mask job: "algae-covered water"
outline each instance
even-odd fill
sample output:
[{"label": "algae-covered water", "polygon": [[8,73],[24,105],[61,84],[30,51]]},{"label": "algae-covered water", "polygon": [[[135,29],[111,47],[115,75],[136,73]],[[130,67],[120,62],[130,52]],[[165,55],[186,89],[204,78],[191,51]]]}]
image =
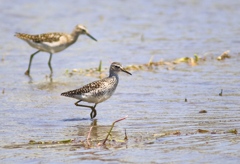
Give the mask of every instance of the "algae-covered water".
[{"label": "algae-covered water", "polygon": [[[240,1],[211,1],[206,0],[200,1],[191,0],[171,1],[154,0],[150,1],[70,1],[26,1],[0,1],[0,19],[1,23],[0,58],[0,163],[134,163],[239,163],[240,159],[240,70],[240,42],[239,38],[240,32]],[[83,73],[79,70],[90,70],[98,67],[101,59],[105,77],[109,66],[114,61],[121,62],[134,75],[120,74],[120,82],[114,95],[108,100],[98,105],[96,119],[90,120],[90,109],[74,106],[76,100],[61,96],[62,92],[78,88],[92,81],[100,79],[98,75],[87,72]],[[67,49],[54,55],[52,60],[53,76],[49,77],[50,72],[47,63],[50,54],[41,52],[34,57],[31,70],[31,78],[23,74],[27,68],[30,54],[36,51],[27,44],[14,36],[15,32],[34,34],[49,32],[71,32],[76,24],[84,24],[98,41],[97,43],[86,36],[81,36],[76,43]],[[99,145],[105,138],[113,122],[127,115],[126,119],[115,124],[106,146]],[[217,60],[217,57],[227,50],[230,57],[223,60]],[[150,62],[160,62],[164,63],[150,68]],[[136,69],[140,65],[148,64],[148,69]],[[92,126],[88,146],[86,139]],[[29,144],[30,141],[39,142],[39,144]],[[69,139],[73,142],[60,143]],[[188,56],[190,60],[181,60]],[[124,140],[126,131],[128,140]],[[175,61],[186,61],[179,63]]]}]

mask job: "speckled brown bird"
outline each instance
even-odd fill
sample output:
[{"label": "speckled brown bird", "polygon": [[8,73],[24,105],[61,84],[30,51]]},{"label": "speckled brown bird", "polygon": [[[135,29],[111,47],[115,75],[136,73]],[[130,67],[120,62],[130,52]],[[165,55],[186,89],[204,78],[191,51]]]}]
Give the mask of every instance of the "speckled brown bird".
[{"label": "speckled brown bird", "polygon": [[[92,109],[92,113],[91,111],[90,116],[92,118],[96,117],[97,113],[95,108],[97,104],[98,104],[108,99],[112,96],[116,89],[119,81],[118,73],[122,71],[130,75],[132,75],[131,73],[125,70],[121,64],[117,62],[113,62],[110,67],[109,72],[109,77],[104,78],[100,80],[90,83],[78,89],[65,92],[60,95],[73,98],[80,100],[75,103],[76,106],[87,107]],[[77,104],[82,101],[90,103],[96,103],[94,104],[96,105],[92,106]]]},{"label": "speckled brown bird", "polygon": [[32,35],[21,33],[16,33],[15,36],[25,41],[32,47],[37,49],[39,50],[32,54],[31,54],[28,68],[25,74],[28,75],[30,74],[30,69],[33,57],[38,53],[41,51],[47,52],[50,53],[49,61],[47,62],[52,74],[52,69],[51,64],[52,54],[55,53],[62,51],[77,41],[79,35],[84,34],[88,36],[92,39],[96,41],[98,41],[92,36],[91,36],[85,26],[81,25],[77,25],[71,34],[54,32],[52,33],[48,33],[36,35]]}]

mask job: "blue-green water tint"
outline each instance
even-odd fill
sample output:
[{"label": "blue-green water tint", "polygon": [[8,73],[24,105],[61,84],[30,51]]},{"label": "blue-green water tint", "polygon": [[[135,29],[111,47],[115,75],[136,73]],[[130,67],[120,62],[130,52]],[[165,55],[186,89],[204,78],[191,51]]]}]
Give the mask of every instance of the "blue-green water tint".
[{"label": "blue-green water tint", "polygon": [[[225,133],[229,130],[236,128],[239,132],[240,120],[239,100],[240,96],[239,50],[240,13],[238,1],[195,1],[191,0],[181,1],[95,1],[69,1],[63,2],[47,1],[35,2],[27,1],[6,1],[0,5],[1,14],[0,67],[0,99],[1,103],[0,118],[0,154],[1,163],[80,163],[104,162],[115,163],[121,162],[192,163],[238,163],[240,159],[240,153],[239,134]],[[13,147],[18,144],[26,144],[29,140],[44,141],[54,141],[74,138],[85,139],[92,122],[89,118],[90,110],[74,106],[76,100],[59,96],[62,92],[77,88],[97,78],[78,75],[70,77],[63,73],[68,69],[98,67],[99,61],[103,60],[103,67],[108,67],[114,61],[120,62],[124,65],[147,63],[153,54],[155,60],[169,60],[187,56],[191,57],[196,53],[200,56],[208,55],[207,60],[197,66],[193,67],[183,64],[177,65],[173,70],[169,70],[162,66],[152,72],[142,71],[132,71],[133,77],[121,73],[119,85],[114,96],[110,99],[97,106],[97,128],[93,129],[92,137],[102,139],[112,122],[126,115],[130,116],[126,120],[117,123],[113,133],[113,137],[124,138],[124,129],[127,129],[129,141],[126,145],[107,149],[75,147],[68,145],[45,146],[43,149],[36,146],[27,146]],[[99,42],[95,42],[85,36],[81,36],[75,44],[64,51],[53,55],[52,65],[54,72],[52,84],[46,76],[50,74],[47,64],[49,55],[45,53],[40,53],[34,57],[32,68],[32,80],[25,76],[30,54],[36,51],[22,41],[12,35],[16,32],[21,32],[33,34],[56,31],[63,32],[71,32],[75,25],[80,23],[86,25],[90,32]],[[231,58],[224,61],[217,61],[216,57],[226,50],[231,50]],[[176,131],[180,131],[181,135],[168,135],[157,138],[153,136]],[[197,133],[198,129],[210,130],[210,133]],[[199,110],[208,110],[200,115]],[[223,88],[223,96],[218,95]],[[186,97],[189,102],[183,102]]]}]

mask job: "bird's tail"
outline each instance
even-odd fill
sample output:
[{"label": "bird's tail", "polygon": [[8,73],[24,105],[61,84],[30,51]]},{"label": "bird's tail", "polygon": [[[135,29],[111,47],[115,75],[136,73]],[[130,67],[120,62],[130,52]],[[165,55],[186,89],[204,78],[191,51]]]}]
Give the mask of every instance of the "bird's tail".
[{"label": "bird's tail", "polygon": [[15,36],[21,39],[29,39],[30,37],[30,35],[22,33],[18,33],[16,32],[14,36]]},{"label": "bird's tail", "polygon": [[61,93],[61,96],[72,97],[73,97],[71,93],[71,91],[69,91],[67,92]]}]

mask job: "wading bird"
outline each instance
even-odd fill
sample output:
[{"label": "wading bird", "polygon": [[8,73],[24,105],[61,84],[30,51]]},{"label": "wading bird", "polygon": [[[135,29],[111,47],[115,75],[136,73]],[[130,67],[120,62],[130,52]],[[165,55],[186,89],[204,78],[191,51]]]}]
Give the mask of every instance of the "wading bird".
[{"label": "wading bird", "polygon": [[[90,83],[78,89],[65,92],[60,95],[73,98],[80,100],[75,103],[76,106],[85,107],[87,107],[92,109],[92,113],[91,111],[90,116],[92,118],[96,117],[97,113],[95,107],[96,109],[97,104],[98,104],[108,99],[112,96],[116,89],[119,81],[118,73],[120,72],[124,72],[130,75],[132,75],[131,73],[125,70],[121,64],[117,62],[113,62],[110,67],[109,72],[109,76],[100,80]],[[83,105],[79,104],[82,101],[96,104],[93,106]]]},{"label": "wading bird", "polygon": [[47,52],[51,54],[50,55],[48,62],[48,65],[50,69],[50,70],[52,74],[52,68],[51,64],[52,54],[55,53],[62,51],[77,41],[79,35],[84,34],[88,36],[92,39],[96,41],[98,41],[92,36],[91,36],[85,26],[81,25],[77,25],[71,34],[55,32],[36,35],[32,35],[21,33],[16,33],[15,36],[25,41],[32,47],[37,49],[39,50],[32,54],[31,54],[27,71],[26,70],[25,74],[28,75],[30,74],[30,70],[33,57],[38,53],[41,51]]}]

